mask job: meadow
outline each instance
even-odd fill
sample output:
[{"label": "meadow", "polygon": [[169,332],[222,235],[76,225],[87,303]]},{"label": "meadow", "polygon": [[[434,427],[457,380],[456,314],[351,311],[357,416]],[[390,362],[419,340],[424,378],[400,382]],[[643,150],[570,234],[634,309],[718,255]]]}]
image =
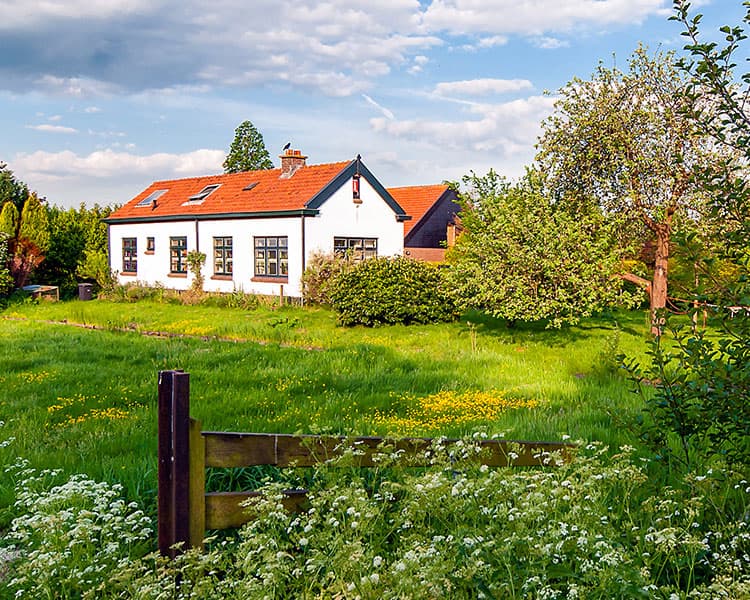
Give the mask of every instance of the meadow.
[{"label": "meadow", "polygon": [[[587,319],[575,327],[552,331],[537,325],[513,326],[473,313],[452,324],[342,328],[328,309],[260,305],[248,310],[142,301],[127,303],[100,300],[9,304],[0,314],[0,530],[0,598],[360,598],[681,598],[750,597],[747,475],[720,463],[699,472],[670,472],[639,443],[635,424],[645,405],[617,364],[620,353],[645,361],[648,324],[642,312],[616,312]],[[433,457],[431,469],[407,469],[385,455],[375,472],[324,466],[312,470],[211,472],[207,484],[217,490],[250,484],[265,490],[264,498],[248,507],[256,518],[242,529],[209,541],[205,552],[189,551],[170,561],[155,554],[156,388],[159,370],[182,369],[191,374],[191,413],[209,430],[464,437],[457,454]],[[543,441],[577,440],[579,453],[570,465],[539,469],[485,469],[461,458],[472,454],[471,438],[490,436]],[[280,491],[291,483],[309,488],[309,508],[293,518],[280,507]]]},{"label": "meadow", "polygon": [[[0,320],[0,415],[4,436],[16,439],[0,451],[0,460],[5,466],[21,455],[37,468],[55,468],[124,484],[130,498],[152,498],[155,482],[156,448],[156,386],[158,370],[183,369],[191,374],[191,412],[209,430],[395,435],[460,436],[477,431],[514,439],[559,440],[566,436],[618,445],[628,442],[631,434],[616,419],[626,421],[638,413],[642,402],[617,370],[615,354],[643,355],[646,324],[642,312],[622,312],[587,320],[575,328],[549,331],[538,325],[507,328],[505,324],[474,313],[453,324],[367,328],[337,328],[334,314],[325,308],[263,307],[249,310],[173,305],[147,301],[126,304],[106,301],[14,304],[3,311]],[[6,508],[12,501],[12,482],[0,485],[0,501]],[[155,332],[185,337],[156,336]]]}]

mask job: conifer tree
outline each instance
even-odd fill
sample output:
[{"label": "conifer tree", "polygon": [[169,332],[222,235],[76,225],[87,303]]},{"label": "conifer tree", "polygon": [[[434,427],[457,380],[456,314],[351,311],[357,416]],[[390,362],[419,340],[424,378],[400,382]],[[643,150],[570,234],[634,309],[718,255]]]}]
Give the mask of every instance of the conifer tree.
[{"label": "conifer tree", "polygon": [[14,239],[18,233],[19,215],[18,210],[12,201],[8,201],[2,206],[2,210],[0,212],[0,233],[6,234],[9,238]]},{"label": "conifer tree", "polygon": [[24,239],[34,244],[42,253],[46,253],[49,249],[50,245],[50,240],[49,221],[46,209],[39,198],[36,193],[31,193],[24,205],[21,215],[21,222],[18,237],[20,239]]},{"label": "conifer tree", "polygon": [[235,131],[235,136],[223,165],[225,173],[235,173],[248,171],[272,169],[273,165],[262,135],[248,119],[239,125]]}]

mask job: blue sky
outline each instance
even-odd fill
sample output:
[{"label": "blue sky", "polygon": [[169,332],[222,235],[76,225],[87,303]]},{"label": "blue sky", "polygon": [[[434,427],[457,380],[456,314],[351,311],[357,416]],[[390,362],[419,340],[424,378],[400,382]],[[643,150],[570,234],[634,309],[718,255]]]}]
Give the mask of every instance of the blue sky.
[{"label": "blue sky", "polygon": [[[0,160],[49,202],[63,206],[124,203],[154,180],[218,173],[238,123],[249,118],[261,132],[274,162],[285,142],[305,152],[310,164],[347,160],[359,155],[386,187],[435,183],[491,168],[514,178],[531,162],[541,121],[552,111],[554,92],[575,76],[588,79],[599,61],[622,66],[640,41],[653,49],[682,50],[681,25],[668,21],[672,0],[330,0],[326,1],[246,0],[5,0],[0,29]],[[710,38],[721,24],[740,22],[741,0],[697,0],[692,3],[704,16],[703,29]]]}]

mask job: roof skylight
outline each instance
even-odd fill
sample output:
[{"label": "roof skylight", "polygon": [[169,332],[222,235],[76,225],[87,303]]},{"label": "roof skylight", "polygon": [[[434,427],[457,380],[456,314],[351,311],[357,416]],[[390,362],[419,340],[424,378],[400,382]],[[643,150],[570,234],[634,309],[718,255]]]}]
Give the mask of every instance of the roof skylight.
[{"label": "roof skylight", "polygon": [[188,203],[199,203],[205,200],[206,196],[207,197],[217,189],[219,188],[221,184],[213,184],[205,187],[198,193],[193,195],[188,198]]},{"label": "roof skylight", "polygon": [[136,207],[142,207],[149,206],[169,190],[165,189],[160,189],[154,191],[146,197],[136,204]]}]

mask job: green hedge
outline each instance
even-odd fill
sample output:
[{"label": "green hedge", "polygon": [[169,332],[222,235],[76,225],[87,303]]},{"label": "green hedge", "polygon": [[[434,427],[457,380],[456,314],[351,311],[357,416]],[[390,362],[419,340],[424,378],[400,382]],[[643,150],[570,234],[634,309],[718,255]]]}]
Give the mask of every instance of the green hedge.
[{"label": "green hedge", "polygon": [[362,325],[428,323],[456,320],[457,315],[456,307],[446,293],[446,285],[439,266],[401,257],[388,258],[384,257],[366,260],[350,269],[343,271],[334,278],[329,289],[331,304],[338,316],[339,322],[344,325]]}]

